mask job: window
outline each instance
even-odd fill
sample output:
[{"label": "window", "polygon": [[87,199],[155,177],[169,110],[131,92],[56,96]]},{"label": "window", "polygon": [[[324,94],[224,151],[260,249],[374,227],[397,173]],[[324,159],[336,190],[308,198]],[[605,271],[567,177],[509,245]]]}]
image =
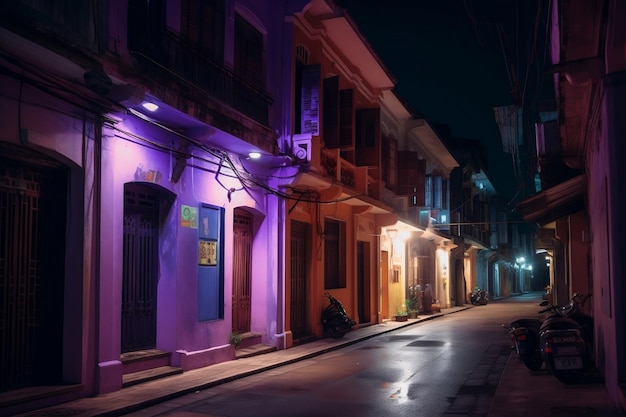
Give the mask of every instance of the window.
[{"label": "window", "polygon": [[441,209],[443,200],[443,191],[442,178],[443,177],[439,176],[432,177],[433,181],[433,202],[432,207],[434,208]]},{"label": "window", "polygon": [[[440,209],[444,208],[442,204],[444,203],[444,190],[443,180],[441,176],[426,176],[426,195],[425,206],[436,209]],[[447,204],[447,199],[445,201]]]},{"label": "window", "polygon": [[[47,34],[54,33],[73,43],[79,43],[83,47],[90,48],[100,40],[96,37],[99,32],[96,28],[103,32],[105,39],[107,35],[106,27],[104,18],[99,18],[100,6],[97,2],[62,0],[51,1],[31,0],[22,0],[18,1],[2,1],[2,23],[11,21],[22,25],[26,22],[34,28]],[[107,43],[103,43],[100,47],[105,47]],[[102,28],[98,27],[102,23]]]},{"label": "window", "polygon": [[380,127],[380,111],[377,107],[373,109],[358,109],[356,115],[356,136],[355,140],[357,148],[376,148],[378,139]]},{"label": "window", "polygon": [[223,57],[224,31],[224,17],[225,13],[223,0],[183,0],[181,3],[181,36],[186,40],[201,53],[217,61],[222,61]]},{"label": "window", "polygon": [[324,277],[325,289],[346,288],[345,240],[345,224],[336,220],[330,219],[326,219],[324,229]]},{"label": "window", "polygon": [[383,137],[384,144],[382,147],[382,165],[383,171],[382,175],[388,189],[396,192],[397,178],[397,140],[386,136]]},{"label": "window", "polygon": [[340,103],[339,82],[339,76],[333,76],[332,77],[328,77],[323,80],[323,133],[325,146],[329,148],[336,148],[340,146],[339,139],[340,128],[339,119],[339,107]]},{"label": "window", "polygon": [[255,85],[261,86],[265,86],[264,43],[264,37],[256,28],[239,15],[235,16],[235,69],[245,80]]},{"label": "window", "polygon": [[425,178],[425,206],[428,207],[433,207],[433,179],[430,175]]},{"label": "window", "polygon": [[352,137],[353,127],[353,107],[354,95],[352,89],[343,89],[339,91],[339,141],[341,147],[351,146],[353,141]]},{"label": "window", "polygon": [[400,195],[407,195],[412,206],[428,206],[426,200],[428,193],[425,174],[426,167],[425,160],[418,158],[417,153],[409,151],[398,151],[397,158],[398,167],[397,178],[397,193]]},{"label": "window", "polygon": [[296,64],[296,91],[294,129],[297,133],[310,133],[318,136],[320,119],[319,115],[320,91],[320,80],[321,68],[319,64],[309,65],[302,65],[299,61]]},{"label": "window", "polygon": [[395,265],[394,266],[392,272],[392,282],[395,283],[399,283],[400,281],[400,267]]}]

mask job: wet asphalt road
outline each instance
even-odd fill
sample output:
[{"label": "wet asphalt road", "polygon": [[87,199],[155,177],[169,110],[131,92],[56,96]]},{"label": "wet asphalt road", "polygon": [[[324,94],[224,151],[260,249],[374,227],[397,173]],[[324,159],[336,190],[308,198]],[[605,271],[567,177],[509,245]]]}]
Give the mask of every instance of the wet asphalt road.
[{"label": "wet asphalt road", "polygon": [[[384,416],[443,416],[451,406],[467,380],[490,352],[501,351],[508,353],[510,342],[508,335],[501,325],[517,318],[536,316],[541,294],[535,293],[529,296],[504,299],[384,334],[341,349],[182,397],[160,405],[129,414],[135,417],[141,416],[196,417],[204,416],[219,417],[285,416],[312,417],[339,416],[347,417]],[[165,414],[163,405],[169,405]]]}]

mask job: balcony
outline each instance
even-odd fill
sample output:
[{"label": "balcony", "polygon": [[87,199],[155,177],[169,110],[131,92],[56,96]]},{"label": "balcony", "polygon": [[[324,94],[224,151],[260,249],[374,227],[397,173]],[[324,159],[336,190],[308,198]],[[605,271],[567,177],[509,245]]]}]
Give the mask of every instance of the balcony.
[{"label": "balcony", "polygon": [[346,189],[351,190],[359,194],[382,202],[384,183],[380,177],[380,168],[368,166],[357,166],[347,161],[340,156],[341,149],[322,149],[319,137],[308,134],[301,134],[299,135],[294,135],[293,141],[294,153],[302,162],[307,161],[310,165],[311,170],[327,178],[331,183],[338,183]]},{"label": "balcony", "polygon": [[206,99],[213,99],[223,103],[267,127],[269,110],[273,101],[270,95],[259,86],[250,83],[225,66],[222,62],[216,62],[187,44],[174,33],[166,30],[162,32],[160,42],[153,39],[139,36],[129,38],[129,51],[137,57],[140,63],[146,69],[157,73],[163,78],[171,79],[173,75],[181,85],[180,91],[186,91],[195,98],[199,98],[198,93]]}]

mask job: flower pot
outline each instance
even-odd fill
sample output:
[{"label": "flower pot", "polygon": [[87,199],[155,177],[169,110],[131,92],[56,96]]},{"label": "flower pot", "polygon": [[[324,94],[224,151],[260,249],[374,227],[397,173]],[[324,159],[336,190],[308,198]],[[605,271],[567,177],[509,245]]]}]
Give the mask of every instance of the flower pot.
[{"label": "flower pot", "polygon": [[396,315],[394,318],[394,320],[399,322],[403,322],[408,320],[408,315]]}]

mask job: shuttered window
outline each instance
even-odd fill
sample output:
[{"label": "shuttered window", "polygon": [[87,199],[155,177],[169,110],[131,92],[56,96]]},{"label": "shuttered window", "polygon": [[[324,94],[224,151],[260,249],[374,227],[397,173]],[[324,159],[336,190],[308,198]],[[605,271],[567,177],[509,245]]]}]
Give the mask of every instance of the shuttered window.
[{"label": "shuttered window", "polygon": [[393,138],[383,135],[381,139],[382,141],[381,152],[382,158],[381,162],[382,168],[381,178],[385,183],[386,188],[395,192],[397,191],[397,168],[398,170],[397,161],[397,140]]},{"label": "shuttered window", "polygon": [[336,220],[330,219],[326,219],[324,229],[324,277],[325,289],[346,288],[345,239],[345,224]]},{"label": "shuttered window", "polygon": [[422,159],[418,159],[415,164],[415,182],[413,198],[413,206],[425,206],[425,197],[426,161]]},{"label": "shuttered window", "polygon": [[339,99],[339,141],[341,147],[347,147],[353,145],[353,129],[354,109],[353,98],[354,94],[352,89],[344,89],[340,90]]},{"label": "shuttered window", "polygon": [[234,62],[236,71],[247,81],[256,86],[265,86],[264,41],[264,36],[252,25],[239,15],[235,16],[235,56]]},{"label": "shuttered window", "polygon": [[428,206],[428,202],[426,201],[427,189],[425,174],[425,170],[426,166],[425,161],[417,158],[417,153],[409,151],[398,151],[398,195],[409,195],[409,204],[412,206]]},{"label": "shuttered window", "polygon": [[300,70],[298,75],[299,81],[299,89],[297,89],[299,96],[296,102],[299,107],[297,109],[296,121],[300,122],[295,124],[300,129],[300,133],[309,133],[313,135],[319,135],[320,113],[320,88],[321,68],[319,64],[299,66]]},{"label": "shuttered window", "polygon": [[324,144],[329,148],[336,148],[340,146],[339,135],[339,76],[324,78],[323,85],[323,136]]},{"label": "shuttered window", "polygon": [[358,109],[356,112],[356,129],[355,133],[356,151],[356,164],[359,166],[372,166],[379,167],[381,163],[380,128],[380,110],[377,108],[372,108],[368,109]]},{"label": "shuttered window", "polygon": [[432,208],[441,209],[443,208],[442,204],[443,200],[443,193],[442,176],[432,176],[432,189],[433,195],[432,204]]},{"label": "shuttered window", "polygon": [[225,10],[224,9],[223,0],[181,0],[181,36],[201,53],[217,61],[221,61],[223,57],[224,31]]},{"label": "shuttered window", "polygon": [[432,177],[428,175],[425,179],[425,206],[428,207],[433,207],[433,184]]}]

